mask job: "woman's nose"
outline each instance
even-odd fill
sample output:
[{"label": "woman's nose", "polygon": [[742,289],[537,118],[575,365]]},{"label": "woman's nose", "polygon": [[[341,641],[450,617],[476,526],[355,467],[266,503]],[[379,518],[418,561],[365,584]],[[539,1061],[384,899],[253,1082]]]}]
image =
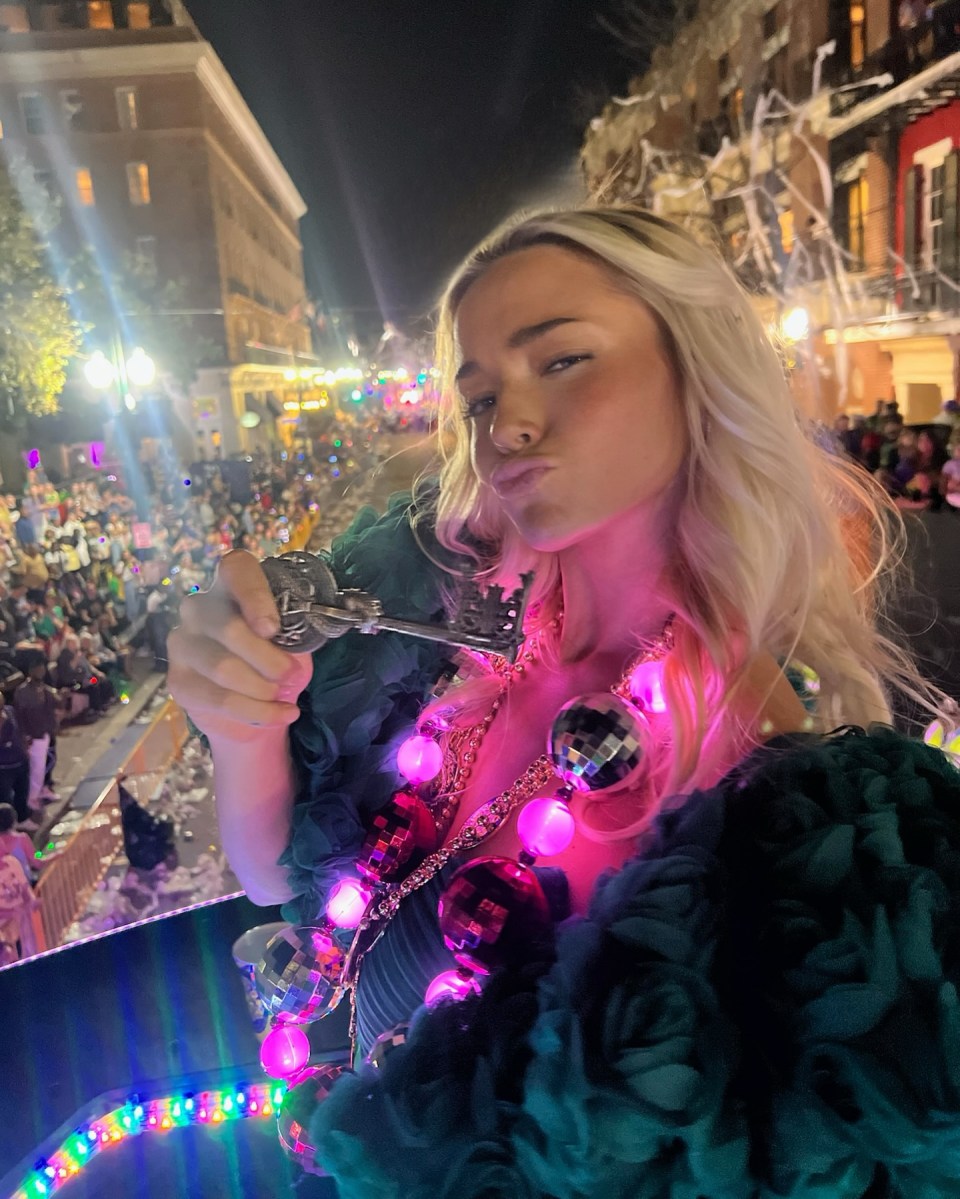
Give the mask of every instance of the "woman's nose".
[{"label": "woman's nose", "polygon": [[545,425],[545,414],[542,407],[528,389],[514,389],[504,388],[498,398],[490,432],[492,443],[502,453],[512,453],[535,445],[542,439]]}]

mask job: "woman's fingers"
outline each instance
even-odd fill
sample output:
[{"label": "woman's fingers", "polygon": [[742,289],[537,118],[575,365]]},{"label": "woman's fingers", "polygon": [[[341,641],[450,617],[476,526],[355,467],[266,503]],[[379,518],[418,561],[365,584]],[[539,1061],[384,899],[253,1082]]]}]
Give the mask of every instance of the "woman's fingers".
[{"label": "woman's fingers", "polygon": [[207,678],[223,688],[243,694],[257,700],[274,701],[277,697],[279,681],[267,678],[243,658],[233,653],[217,640],[202,635],[192,634],[181,629],[173,631],[167,641],[174,644],[169,657],[175,673],[179,664],[183,664],[194,676]]},{"label": "woman's fingers", "polygon": [[190,668],[181,668],[170,675],[170,689],[174,699],[189,711],[201,729],[208,725],[207,717],[213,717],[220,725],[224,722],[258,727],[287,726],[297,719],[300,711],[296,704],[263,700],[231,690]]},{"label": "woman's fingers", "polygon": [[251,629],[265,639],[273,637],[279,631],[279,614],[266,576],[256,558],[246,550],[234,550],[224,556],[219,564],[213,590],[226,593],[239,609],[244,619]]}]

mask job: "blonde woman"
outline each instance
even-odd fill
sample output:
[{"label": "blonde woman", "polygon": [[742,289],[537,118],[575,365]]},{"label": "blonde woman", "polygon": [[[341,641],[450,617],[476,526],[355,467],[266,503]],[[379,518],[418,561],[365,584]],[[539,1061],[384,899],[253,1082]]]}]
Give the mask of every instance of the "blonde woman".
[{"label": "blonde woman", "polygon": [[[170,686],[212,743],[223,846],[254,902],[283,903],[295,924],[318,925],[334,884],[373,871],[366,835],[376,817],[395,833],[396,748],[415,726],[438,739],[444,758],[439,783],[419,791],[436,824],[436,843],[412,876],[390,875],[369,905],[350,956],[357,1074],[343,1074],[304,1124],[301,1149],[350,1197],[705,1196],[947,1196],[955,1191],[960,1140],[960,942],[960,777],[946,755],[890,728],[893,695],[949,722],[952,710],[878,623],[902,531],[896,512],[874,483],[817,444],[795,412],[774,350],[731,273],[684,232],[647,212],[599,208],[527,216],[495,235],[456,274],[441,305],[437,342],[444,396],[439,487],[393,505],[381,521],[365,512],[327,557],[342,586],[374,591],[396,617],[439,621],[456,570],[508,588],[535,571],[525,642],[517,663],[461,656],[459,682],[431,699],[443,654],[409,637],[341,635],[304,661],[272,646],[278,615],[262,572],[249,554],[227,555],[211,592],[188,599],[170,645]],[[541,756],[557,712],[586,713],[585,740],[623,697],[634,701],[619,743],[640,739],[640,768],[595,794],[568,793],[573,839],[534,867],[554,926],[512,939],[517,888],[494,895],[475,882],[492,856],[519,878],[533,855],[517,820],[531,800],[557,794],[557,763]],[[457,949],[463,998],[419,1007],[433,976],[455,964],[448,945]],[[456,912],[478,894],[464,944],[439,932],[438,897]],[[307,1078],[299,1095],[325,1093]]]}]

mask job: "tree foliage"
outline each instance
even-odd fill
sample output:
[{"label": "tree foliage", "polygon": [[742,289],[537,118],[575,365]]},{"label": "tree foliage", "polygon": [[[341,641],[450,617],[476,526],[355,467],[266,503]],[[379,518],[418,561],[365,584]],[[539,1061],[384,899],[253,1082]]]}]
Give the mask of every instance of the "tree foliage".
[{"label": "tree foliage", "polygon": [[37,184],[29,167],[15,163],[0,164],[0,420],[8,424],[26,416],[56,413],[70,361],[78,351],[82,340],[79,327],[73,318],[65,289],[53,278],[45,257],[46,237],[56,221],[56,212],[44,190]]}]

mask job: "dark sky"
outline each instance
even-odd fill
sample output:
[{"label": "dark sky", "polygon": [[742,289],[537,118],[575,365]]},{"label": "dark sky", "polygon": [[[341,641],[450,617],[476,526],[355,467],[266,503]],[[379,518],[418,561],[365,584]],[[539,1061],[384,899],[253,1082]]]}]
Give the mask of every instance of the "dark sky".
[{"label": "dark sky", "polygon": [[[624,89],[632,69],[597,19],[597,0],[186,0],[190,12],[227,67],[310,207],[302,226],[308,286],[327,306],[357,308],[364,323],[379,324],[378,310],[402,325],[429,312],[446,273],[496,222],[519,205],[550,200],[570,178],[586,119],[600,108],[605,91]],[[605,12],[616,7],[616,0],[600,0]]]}]

